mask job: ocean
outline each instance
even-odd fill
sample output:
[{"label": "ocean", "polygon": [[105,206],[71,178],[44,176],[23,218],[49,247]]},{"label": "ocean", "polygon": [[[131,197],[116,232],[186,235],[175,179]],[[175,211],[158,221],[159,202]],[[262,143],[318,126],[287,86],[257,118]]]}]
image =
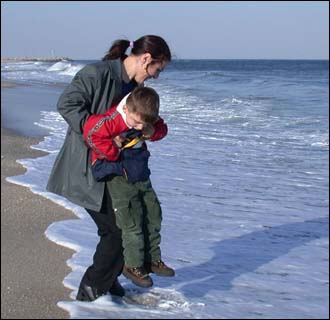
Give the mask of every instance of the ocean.
[{"label": "ocean", "polygon": [[[149,143],[151,180],[161,202],[163,211],[162,242],[163,261],[176,269],[176,278],[166,279],[152,275],[155,287],[144,289],[135,286],[121,275],[120,280],[127,292],[127,297],[122,299],[105,296],[92,303],[87,303],[70,300],[58,302],[58,306],[68,311],[72,318],[256,318],[278,318],[329,319],[329,61],[317,60],[174,60],[157,80],[150,80],[145,84],[157,90],[161,99],[161,115],[169,126],[168,136],[159,142]],[[98,239],[95,226],[85,211],[62,198],[47,192],[45,188],[52,165],[64,139],[67,125],[56,109],[57,99],[77,71],[93,60],[56,62],[9,62],[1,64],[1,80],[18,83],[16,87],[2,88],[2,125],[24,134],[42,138],[40,144],[31,147],[49,152],[44,158],[18,160],[28,170],[24,175],[6,178],[11,182],[29,187],[32,191],[74,211],[80,219],[52,223],[45,232],[48,239],[77,251],[67,263],[73,270],[63,281],[64,285],[72,290],[71,299],[75,297],[82,274],[90,264]]]}]

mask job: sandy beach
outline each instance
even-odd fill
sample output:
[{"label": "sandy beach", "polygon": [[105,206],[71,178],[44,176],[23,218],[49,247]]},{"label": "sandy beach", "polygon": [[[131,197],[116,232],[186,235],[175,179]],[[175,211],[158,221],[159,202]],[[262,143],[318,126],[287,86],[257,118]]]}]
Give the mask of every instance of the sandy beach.
[{"label": "sandy beach", "polygon": [[56,303],[61,300],[69,300],[70,290],[65,288],[62,282],[65,276],[71,271],[65,262],[72,256],[73,252],[48,240],[44,233],[48,226],[54,221],[77,218],[72,212],[40,196],[33,194],[28,188],[7,182],[6,177],[22,174],[26,171],[15,159],[39,157],[46,153],[31,149],[29,145],[37,143],[38,139],[21,136],[12,131],[1,128],[1,242],[1,319],[26,319],[30,318],[41,319],[64,319],[69,317],[68,313],[58,307]]}]

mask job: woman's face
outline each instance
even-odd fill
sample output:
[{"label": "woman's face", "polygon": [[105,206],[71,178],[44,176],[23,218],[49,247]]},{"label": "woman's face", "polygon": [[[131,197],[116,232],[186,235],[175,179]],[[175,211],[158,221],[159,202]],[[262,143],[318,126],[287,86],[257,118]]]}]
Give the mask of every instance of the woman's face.
[{"label": "woman's face", "polygon": [[150,54],[146,54],[141,56],[141,58],[135,78],[135,82],[142,83],[147,80],[152,78],[156,79],[158,78],[160,73],[164,70],[168,63],[167,61],[161,61],[152,59],[151,55]]},{"label": "woman's face", "polygon": [[157,79],[159,76],[160,72],[162,72],[165,68],[167,66],[167,62],[160,62],[156,61],[158,62],[152,62],[148,65],[147,66],[145,70],[146,70],[147,76],[146,80],[152,78]]}]

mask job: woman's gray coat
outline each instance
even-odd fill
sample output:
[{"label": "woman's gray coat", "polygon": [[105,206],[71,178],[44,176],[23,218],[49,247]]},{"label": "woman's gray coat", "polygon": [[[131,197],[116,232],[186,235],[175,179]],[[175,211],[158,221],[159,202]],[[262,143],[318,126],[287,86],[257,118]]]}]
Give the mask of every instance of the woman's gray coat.
[{"label": "woman's gray coat", "polygon": [[96,211],[100,211],[105,187],[105,182],[96,182],[92,176],[90,164],[90,154],[89,150],[85,144],[82,135],[82,128],[86,120],[90,114],[100,114],[105,112],[111,105],[114,101],[118,101],[121,97],[122,85],[122,64],[119,58],[116,60],[109,60],[87,65],[76,74],[71,83],[64,91],[60,97],[57,106],[59,112],[69,125],[67,133],[62,147],[56,159],[46,187],[47,191],[57,194],[66,198],[72,202],[82,207]]}]

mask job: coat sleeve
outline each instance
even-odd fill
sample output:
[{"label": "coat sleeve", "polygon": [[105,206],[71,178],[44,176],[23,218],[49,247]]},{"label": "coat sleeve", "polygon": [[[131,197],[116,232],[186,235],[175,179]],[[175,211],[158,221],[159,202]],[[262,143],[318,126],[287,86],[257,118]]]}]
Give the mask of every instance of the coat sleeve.
[{"label": "coat sleeve", "polygon": [[96,68],[88,65],[77,73],[68,87],[64,91],[60,97],[58,101],[57,106],[58,111],[69,125],[71,129],[80,134],[82,133],[83,126],[85,122],[89,116],[91,112],[91,107],[97,85],[98,78]]},{"label": "coat sleeve", "polygon": [[163,139],[166,136],[168,132],[168,128],[166,124],[163,119],[159,117],[159,118],[155,124],[154,125],[155,131],[153,135],[150,139],[150,141],[155,141]]}]

